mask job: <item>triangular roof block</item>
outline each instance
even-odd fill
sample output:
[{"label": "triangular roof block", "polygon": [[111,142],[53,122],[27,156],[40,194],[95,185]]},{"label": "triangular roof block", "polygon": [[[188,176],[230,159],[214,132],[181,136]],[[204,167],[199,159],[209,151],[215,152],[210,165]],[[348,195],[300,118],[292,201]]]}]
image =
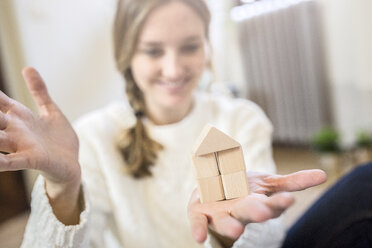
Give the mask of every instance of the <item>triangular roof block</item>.
[{"label": "triangular roof block", "polygon": [[209,124],[207,124],[203,129],[201,133],[197,139],[192,150],[192,153],[197,156],[199,156],[211,153],[229,149],[239,147],[240,145],[239,143],[224,133]]}]

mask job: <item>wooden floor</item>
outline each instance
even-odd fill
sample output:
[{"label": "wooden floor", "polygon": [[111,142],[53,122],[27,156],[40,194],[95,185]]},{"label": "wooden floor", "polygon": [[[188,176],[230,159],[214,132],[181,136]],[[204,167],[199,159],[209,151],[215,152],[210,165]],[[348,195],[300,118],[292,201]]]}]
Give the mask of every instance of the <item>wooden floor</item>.
[{"label": "wooden floor", "polygon": [[[278,174],[286,174],[305,169],[319,168],[316,156],[312,152],[305,148],[290,148],[276,147],[274,150],[274,156],[278,169]],[[297,202],[286,212],[285,217],[286,224],[289,226],[300,216],[313,201],[317,199],[322,192],[323,192],[339,178],[340,174],[330,170],[327,172],[328,176],[328,180],[325,184],[300,192],[294,193]],[[0,225],[0,248],[16,248],[20,247],[24,230],[28,216],[28,211]],[[347,172],[351,168],[344,168],[343,173]]]},{"label": "wooden floor", "polygon": [[24,212],[24,213],[17,216],[9,220],[8,220],[0,225],[0,247],[3,248],[19,248],[21,244],[25,227],[27,222],[28,216],[28,212]]}]

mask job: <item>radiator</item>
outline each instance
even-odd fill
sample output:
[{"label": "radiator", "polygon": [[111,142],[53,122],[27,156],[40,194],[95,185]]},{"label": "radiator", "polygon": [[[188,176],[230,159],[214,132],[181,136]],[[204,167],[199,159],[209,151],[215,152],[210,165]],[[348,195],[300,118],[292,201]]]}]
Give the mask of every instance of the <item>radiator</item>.
[{"label": "radiator", "polygon": [[263,0],[250,4],[234,7],[231,12],[231,17],[238,23],[239,39],[242,55],[243,67],[248,86],[248,98],[255,102],[262,107],[274,125],[274,141],[281,143],[296,144],[307,144],[312,135],[322,127],[330,123],[329,112],[328,108],[326,74],[324,68],[324,59],[322,45],[322,35],[320,15],[318,13],[318,7],[315,2],[307,0]]}]

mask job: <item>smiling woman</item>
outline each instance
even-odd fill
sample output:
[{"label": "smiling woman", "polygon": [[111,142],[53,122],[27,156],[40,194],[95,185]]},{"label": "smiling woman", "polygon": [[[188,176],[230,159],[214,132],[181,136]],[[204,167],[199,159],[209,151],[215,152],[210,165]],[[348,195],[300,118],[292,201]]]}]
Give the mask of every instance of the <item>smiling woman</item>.
[{"label": "smiling woman", "polygon": [[[129,101],[114,102],[82,117],[73,127],[49,94],[43,79],[33,67],[26,67],[23,71],[23,76],[39,111],[37,116],[23,105],[0,92],[0,126],[4,135],[0,143],[0,150],[9,154],[0,154],[0,171],[32,169],[41,173],[34,186],[30,214],[22,247],[200,247],[202,242],[207,247],[222,247],[218,235],[226,236],[238,245],[243,244],[249,247],[278,247],[284,235],[281,218],[276,218],[294,202],[290,195],[278,191],[301,190],[323,182],[326,176],[320,171],[310,171],[284,177],[271,175],[275,170],[271,149],[272,126],[262,110],[252,102],[242,99],[234,99],[196,90],[196,86],[209,63],[208,38],[210,16],[206,3],[202,0],[120,0],[118,4],[114,29],[115,60],[118,70],[126,81],[126,91]],[[242,145],[247,170],[263,173],[248,174],[252,190],[251,195],[231,201],[218,202],[213,205],[202,205],[196,192],[190,153],[195,140],[207,122],[228,134]],[[212,228],[216,233],[208,235],[208,228]]]},{"label": "smiling woman", "polygon": [[173,123],[180,121],[192,110],[193,92],[198,83],[202,74],[209,62],[207,55],[208,38],[210,15],[206,5],[203,1],[139,1],[130,3],[131,8],[126,8],[126,1],[119,2],[115,24],[114,40],[115,44],[115,54],[118,70],[122,72],[126,82],[126,90],[129,101],[137,116],[137,124],[131,129],[125,130],[118,143],[129,171],[136,177],[142,177],[151,174],[148,167],[155,162],[158,152],[162,149],[161,145],[151,139],[143,127],[142,118],[145,114],[154,124],[161,125]]}]

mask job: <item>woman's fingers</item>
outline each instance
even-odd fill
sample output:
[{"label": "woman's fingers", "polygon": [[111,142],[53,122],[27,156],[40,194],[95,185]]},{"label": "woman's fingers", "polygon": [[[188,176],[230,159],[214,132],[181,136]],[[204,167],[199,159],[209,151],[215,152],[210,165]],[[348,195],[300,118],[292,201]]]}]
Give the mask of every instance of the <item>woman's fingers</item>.
[{"label": "woman's fingers", "polygon": [[327,177],[325,172],[321,170],[316,169],[312,170],[305,170],[286,175],[278,175],[270,176],[265,179],[265,183],[269,184],[272,191],[272,193],[284,191],[290,192],[303,190],[323,183],[326,181]]},{"label": "woman's fingers", "polygon": [[292,205],[294,204],[295,200],[293,196],[289,193],[285,192],[281,193],[279,193],[275,194],[270,197],[267,198],[266,204],[272,211],[272,216],[269,218],[274,218],[278,217],[287,209]]},{"label": "woman's fingers", "polygon": [[189,218],[191,230],[193,237],[198,243],[202,243],[206,240],[207,236],[208,224],[208,220],[206,216],[200,212],[195,212],[189,211]]},{"label": "woman's fingers", "polygon": [[283,212],[294,203],[294,198],[288,193],[280,193],[267,197],[263,197],[249,196],[244,198],[232,206],[231,211],[231,215],[245,225],[249,223],[257,223],[265,221],[274,218],[278,217]]},{"label": "woman's fingers", "polygon": [[6,94],[1,91],[0,92],[0,111],[4,113],[8,112],[8,111],[11,107],[13,103],[12,99],[7,96]]},{"label": "woman's fingers", "polygon": [[201,212],[199,208],[201,207],[198,191],[195,189],[192,194],[189,201],[187,209],[188,209],[188,216],[190,224],[190,226],[193,238],[199,243],[203,243],[206,239],[207,238],[208,224],[208,220],[205,214]]},{"label": "woman's fingers", "polygon": [[235,204],[231,209],[231,216],[232,216],[240,221],[241,223],[246,224],[254,222],[261,222],[266,220],[270,218],[271,214],[271,210],[264,204],[262,199],[257,198],[248,196],[243,199]]},{"label": "woman's fingers", "polygon": [[0,172],[7,171],[14,171],[28,169],[35,169],[33,168],[28,168],[27,165],[30,165],[27,162],[28,159],[20,154],[13,153],[9,154],[4,154],[0,153]]},{"label": "woman's fingers", "polygon": [[220,212],[215,214],[214,214],[212,219],[211,220],[210,224],[214,231],[223,236],[229,237],[230,238],[234,240],[238,239],[240,235],[244,232],[244,229],[245,225],[238,220],[227,212]]},{"label": "woman's fingers", "polygon": [[31,67],[25,67],[22,72],[24,78],[32,96],[37,106],[40,113],[43,114],[55,109],[56,106],[49,95],[47,88],[43,80],[38,72],[38,71]]},{"label": "woman's fingers", "polygon": [[2,112],[0,112],[0,130],[2,130],[6,129],[6,128],[8,125],[8,119],[6,115]]},{"label": "woman's fingers", "polygon": [[0,152],[11,153],[16,151],[16,145],[9,137],[7,133],[1,130],[0,131]]},{"label": "woman's fingers", "polygon": [[190,223],[192,234],[195,240],[200,243],[204,242],[207,238],[208,228],[209,225],[216,232],[223,236],[226,236],[235,239],[241,235],[244,230],[244,226],[237,220],[231,216],[229,214],[227,210],[229,205],[233,204],[236,200],[218,202],[201,204],[200,201],[198,191],[194,190],[189,202],[188,207],[188,216]]},{"label": "woman's fingers", "polygon": [[10,171],[9,166],[10,168],[9,160],[7,156],[8,155],[6,155],[2,153],[0,153],[0,172],[9,171]]}]

